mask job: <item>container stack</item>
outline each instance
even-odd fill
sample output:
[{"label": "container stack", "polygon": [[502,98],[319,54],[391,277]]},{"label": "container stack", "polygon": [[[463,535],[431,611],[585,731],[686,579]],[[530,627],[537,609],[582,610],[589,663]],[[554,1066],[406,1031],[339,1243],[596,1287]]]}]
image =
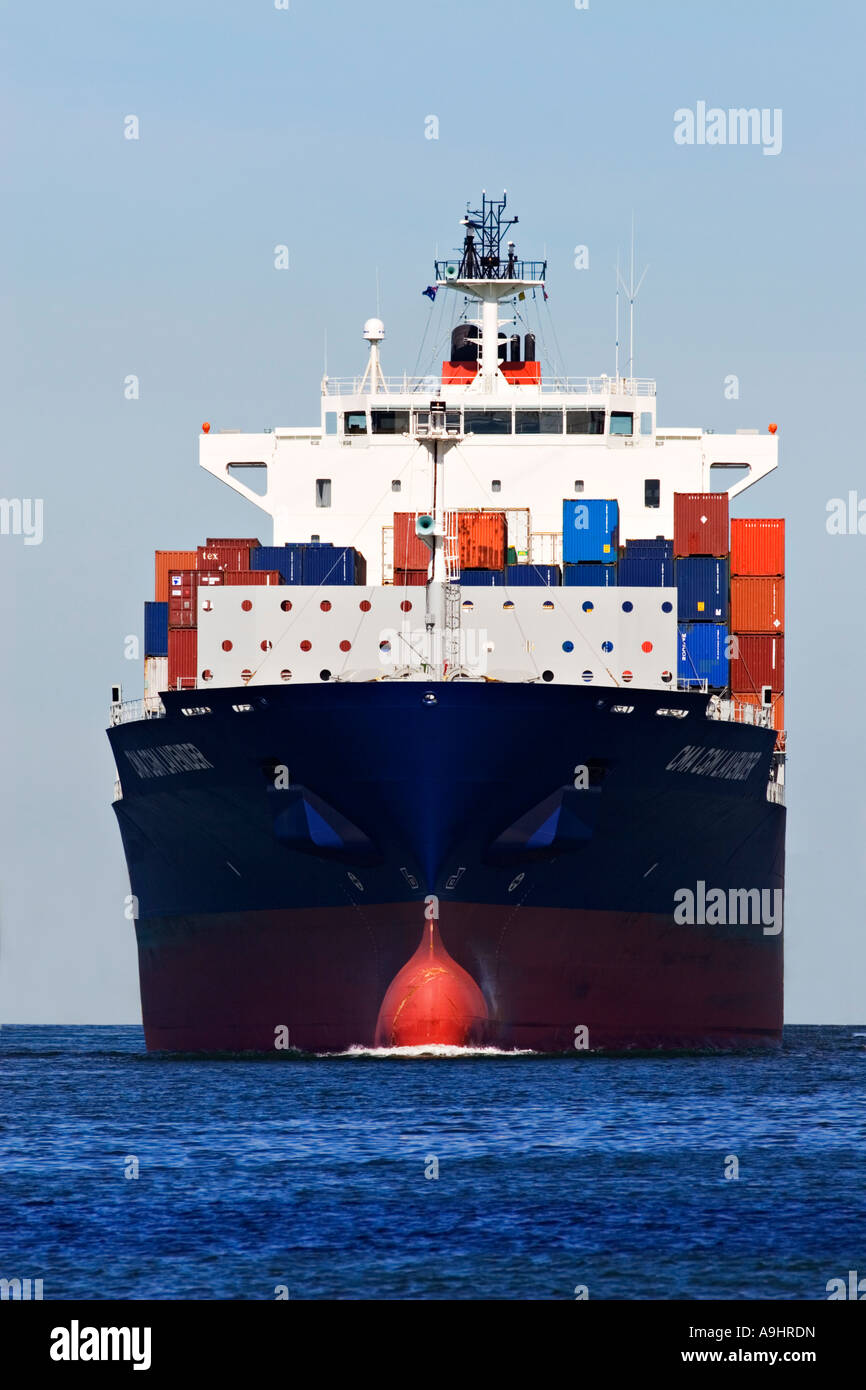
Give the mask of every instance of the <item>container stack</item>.
[{"label": "container stack", "polygon": [[202,587],[295,584],[318,585],[350,585],[366,583],[366,561],[354,547],[335,546],[330,542],[309,542],[263,547],[258,538],[210,538],[194,551],[156,551],[155,585],[156,603],[145,605],[145,695],[155,695],[164,689],[193,688],[197,683],[197,620],[199,592]]},{"label": "container stack", "polygon": [[731,623],[734,651],[731,663],[731,690],[736,699],[744,703],[771,706],[773,726],[781,737],[784,731],[784,568],[785,523],[783,519],[741,518],[731,522]]},{"label": "container stack", "polygon": [[563,499],[563,584],[567,586],[609,587],[617,584],[619,515],[617,501],[613,499],[581,499]]},{"label": "container stack", "polygon": [[709,690],[723,690],[728,686],[730,677],[729,648],[729,509],[727,492],[674,493],[673,573],[671,582],[676,582],[679,641],[678,650],[678,676],[681,681],[697,684],[706,680]]},{"label": "container stack", "polygon": [[673,541],[663,538],[657,538],[627,540],[618,567],[618,584],[642,587],[673,587],[674,581]]}]

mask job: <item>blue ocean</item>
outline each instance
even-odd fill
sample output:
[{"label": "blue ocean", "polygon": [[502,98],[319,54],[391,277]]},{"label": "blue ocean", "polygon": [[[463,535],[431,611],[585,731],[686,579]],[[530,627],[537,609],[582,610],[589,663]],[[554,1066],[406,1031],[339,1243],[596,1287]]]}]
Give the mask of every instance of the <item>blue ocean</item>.
[{"label": "blue ocean", "polygon": [[590,1299],[826,1299],[827,1281],[866,1266],[866,1027],[787,1028],[783,1047],[775,1054],[601,1057],[479,1052],[400,1055],[362,1051],[329,1058],[281,1054],[265,1060],[181,1058],[146,1054],[141,1029],[133,1027],[4,1027],[0,1033],[0,1277],[42,1278],[45,1299],[571,1299],[583,1288]]}]

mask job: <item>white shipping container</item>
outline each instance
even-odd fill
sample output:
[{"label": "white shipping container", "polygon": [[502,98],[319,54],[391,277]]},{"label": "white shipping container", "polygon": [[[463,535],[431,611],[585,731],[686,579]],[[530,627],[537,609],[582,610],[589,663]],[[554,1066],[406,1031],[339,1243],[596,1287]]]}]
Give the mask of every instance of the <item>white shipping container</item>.
[{"label": "white shipping container", "polygon": [[159,694],[168,688],[168,656],[146,656],[144,664],[144,700],[158,700]]}]

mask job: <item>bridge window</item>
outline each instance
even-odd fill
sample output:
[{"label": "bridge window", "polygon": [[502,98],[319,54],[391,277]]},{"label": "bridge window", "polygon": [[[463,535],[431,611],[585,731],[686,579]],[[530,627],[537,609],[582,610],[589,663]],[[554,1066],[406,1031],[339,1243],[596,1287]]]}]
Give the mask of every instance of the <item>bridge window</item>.
[{"label": "bridge window", "polygon": [[600,435],[604,433],[605,421],[605,410],[579,408],[566,410],[566,433],[576,435]]},{"label": "bridge window", "polygon": [[466,433],[471,432],[478,435],[506,435],[512,433],[511,409],[476,410],[466,409],[464,413],[464,428]]},{"label": "bridge window", "polygon": [[392,410],[373,409],[371,412],[372,432],[376,434],[388,434],[392,435],[408,433],[410,428],[410,413],[408,409]]},{"label": "bridge window", "polygon": [[645,507],[650,508],[658,508],[660,505],[660,479],[647,479],[645,482]]},{"label": "bridge window", "polygon": [[344,415],[344,433],[348,435],[358,435],[367,433],[367,422],[365,412],[346,412]]},{"label": "bridge window", "polygon": [[563,432],[562,411],[557,409],[532,410],[528,409],[516,409],[515,414],[515,433],[520,434],[559,434]]},{"label": "bridge window", "polygon": [[391,487],[392,492],[397,493],[401,492],[401,480],[397,479],[392,480]]},{"label": "bridge window", "polygon": [[612,411],[610,421],[610,435],[629,436],[633,436],[633,414],[630,412],[622,412]]},{"label": "bridge window", "polygon": [[317,507],[331,507],[331,479],[317,479],[315,486],[316,490],[315,494]]}]

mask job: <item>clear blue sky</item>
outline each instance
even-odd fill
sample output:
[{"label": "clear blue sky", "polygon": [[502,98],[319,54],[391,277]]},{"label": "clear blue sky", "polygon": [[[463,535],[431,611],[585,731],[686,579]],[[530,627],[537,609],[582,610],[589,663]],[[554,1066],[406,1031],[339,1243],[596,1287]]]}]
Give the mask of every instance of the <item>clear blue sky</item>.
[{"label": "clear blue sky", "polygon": [[[317,422],[324,330],[333,374],[353,372],[363,362],[362,321],[375,310],[375,270],[380,274],[387,372],[412,369],[430,305],[422,296],[434,250],[450,251],[466,200],[505,187],[521,219],[521,251],[548,255],[550,307],[570,374],[612,369],[613,266],[635,210],[639,263],[651,265],[639,303],[636,371],[658,378],[660,423],[731,429],[779,422],[782,469],[740,503],[739,513],[788,517],[787,722],[790,730],[787,1021],[852,1022],[866,1017],[862,788],[866,756],[858,714],[866,681],[862,609],[866,537],[826,534],[826,501],[865,486],[858,418],[864,373],[860,244],[864,218],[863,11],[852,4],[595,0],[582,12],[568,0],[407,3],[293,0],[287,12],[264,0],[61,4],[7,7],[0,41],[3,215],[2,496],[44,498],[44,543],[0,535],[0,591],[3,597],[3,821],[0,842],[0,1021],[123,1022],[139,1018],[134,933],[122,910],[128,886],[111,804],[113,769],[104,729],[111,682],[140,692],[140,667],[123,659],[125,635],[141,632],[141,601],[151,593],[153,549],[193,545],[206,534],[247,533],[259,516],[196,467],[200,421],[245,428]],[[695,105],[782,108],[783,152],[674,144],[674,112]],[[290,246],[291,270],[273,270],[274,244]],[[576,244],[590,247],[589,271],[572,268]],[[139,117],[140,140],[123,139],[124,117]],[[138,375],[140,400],[124,400],[123,380]],[[740,400],[724,399],[724,378],[740,377]],[[439,140],[424,139],[426,116],[439,117]]]}]

